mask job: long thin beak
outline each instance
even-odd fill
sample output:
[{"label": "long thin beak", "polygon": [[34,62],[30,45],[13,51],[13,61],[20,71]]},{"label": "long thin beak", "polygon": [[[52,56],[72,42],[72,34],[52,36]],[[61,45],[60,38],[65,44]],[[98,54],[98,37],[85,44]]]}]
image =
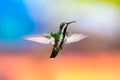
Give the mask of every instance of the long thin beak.
[{"label": "long thin beak", "polygon": [[72,21],[70,22],[66,23],[69,24],[76,22],[77,21]]}]

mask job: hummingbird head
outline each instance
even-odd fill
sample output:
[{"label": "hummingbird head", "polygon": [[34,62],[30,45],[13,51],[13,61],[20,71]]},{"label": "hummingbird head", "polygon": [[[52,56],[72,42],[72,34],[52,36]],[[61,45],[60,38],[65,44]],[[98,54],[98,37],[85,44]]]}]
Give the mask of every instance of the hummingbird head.
[{"label": "hummingbird head", "polygon": [[69,22],[62,22],[60,25],[60,29],[63,29],[63,27],[66,27],[70,24],[75,22],[77,21],[73,21]]}]

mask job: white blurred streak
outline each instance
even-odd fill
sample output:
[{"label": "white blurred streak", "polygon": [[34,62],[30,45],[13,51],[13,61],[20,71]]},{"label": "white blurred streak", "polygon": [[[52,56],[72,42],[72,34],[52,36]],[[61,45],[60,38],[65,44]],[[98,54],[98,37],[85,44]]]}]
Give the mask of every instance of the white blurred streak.
[{"label": "white blurred streak", "polygon": [[[97,33],[101,35],[113,36],[115,35],[118,23],[118,11],[119,11],[116,5],[112,4],[104,3],[86,3],[88,2],[75,3],[69,0],[56,1],[54,0],[25,0],[25,3],[32,19],[37,22],[41,22],[40,21],[42,18],[42,21],[47,21],[53,24],[57,25],[61,22],[65,21],[69,21],[76,20],[77,22],[75,26],[77,27],[73,27],[74,29],[79,30],[83,30],[89,32]],[[57,26],[56,28],[58,28]]]},{"label": "white blurred streak", "polygon": [[[81,17],[83,17],[83,21],[81,23],[80,21],[80,25],[83,26],[81,27],[87,30],[92,32],[96,32],[101,34],[110,35],[114,34],[114,32],[116,28],[115,28],[117,25],[117,10],[116,6],[112,5],[102,4],[89,4],[85,5],[80,5],[84,7],[84,10],[82,10],[84,16]],[[77,11],[73,11],[76,12],[77,14]]]}]

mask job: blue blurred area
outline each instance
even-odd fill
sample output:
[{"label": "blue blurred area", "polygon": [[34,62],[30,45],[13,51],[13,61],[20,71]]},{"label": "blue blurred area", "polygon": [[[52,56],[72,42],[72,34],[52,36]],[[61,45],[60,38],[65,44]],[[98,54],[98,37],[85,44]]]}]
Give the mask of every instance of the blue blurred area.
[{"label": "blue blurred area", "polygon": [[29,18],[27,11],[22,1],[23,0],[15,0],[17,1],[13,0],[15,1],[11,0],[1,0],[0,3],[0,38],[3,39],[12,39],[20,37],[31,32],[34,28],[35,23]]}]

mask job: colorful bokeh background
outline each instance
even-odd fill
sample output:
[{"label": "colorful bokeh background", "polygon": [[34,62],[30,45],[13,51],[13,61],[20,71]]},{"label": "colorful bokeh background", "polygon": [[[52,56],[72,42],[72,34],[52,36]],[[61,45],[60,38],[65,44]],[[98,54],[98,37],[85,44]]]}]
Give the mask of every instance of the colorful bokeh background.
[{"label": "colorful bokeh background", "polygon": [[[120,35],[119,37],[120,31],[120,0],[1,0],[0,3],[0,80],[120,80]],[[60,22],[69,21],[74,21],[74,20],[78,22],[72,24],[68,27],[68,31],[75,33],[81,33],[89,35],[87,38],[76,43],[72,43],[64,46],[63,50],[62,50],[54,60],[49,59],[52,49],[52,45],[46,45],[24,40],[22,37],[27,35],[44,33],[49,32],[55,32],[58,30]]]}]

